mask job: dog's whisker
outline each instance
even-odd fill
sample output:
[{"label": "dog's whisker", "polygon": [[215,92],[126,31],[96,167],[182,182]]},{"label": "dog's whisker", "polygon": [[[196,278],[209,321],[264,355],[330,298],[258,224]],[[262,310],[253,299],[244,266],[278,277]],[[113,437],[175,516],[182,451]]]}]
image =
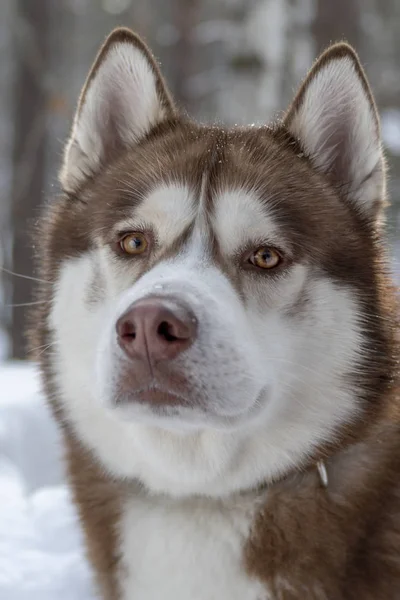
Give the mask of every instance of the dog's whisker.
[{"label": "dog's whisker", "polygon": [[31,349],[29,351],[30,354],[36,352],[36,351],[41,349],[44,348],[46,349],[54,345],[58,345],[60,343],[57,341],[53,341],[53,342],[46,344],[41,345]]},{"label": "dog's whisker", "polygon": [[11,270],[4,267],[0,267],[0,270],[5,273],[13,276],[38,282],[47,284],[51,285],[51,282],[32,276],[27,275],[15,272]]},{"label": "dog's whisker", "polygon": [[[44,348],[35,356],[38,357],[42,355],[49,349],[58,344],[57,342],[54,342],[44,346]],[[39,349],[38,347],[36,350]]]},{"label": "dog's whisker", "polygon": [[46,304],[50,302],[50,300],[42,300],[40,301],[35,301],[23,303],[7,304],[4,306],[7,308],[11,308],[24,307],[31,306],[35,305]]}]

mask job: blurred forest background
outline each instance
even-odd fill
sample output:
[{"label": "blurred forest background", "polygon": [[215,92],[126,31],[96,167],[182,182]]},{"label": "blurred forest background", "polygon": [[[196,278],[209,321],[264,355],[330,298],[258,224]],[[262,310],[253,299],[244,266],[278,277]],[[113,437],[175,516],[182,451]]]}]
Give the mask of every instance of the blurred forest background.
[{"label": "blurred forest background", "polygon": [[57,193],[57,176],[63,144],[68,132],[79,92],[99,45],[110,30],[118,25],[128,26],[144,36],[161,62],[163,70],[178,102],[197,118],[228,123],[265,122],[277,115],[288,104],[295,89],[317,54],[331,42],[345,39],[356,47],[372,84],[382,118],[382,128],[390,172],[389,186],[392,204],[388,217],[390,240],[394,255],[399,256],[400,206],[400,0],[1,0],[0,13],[0,359],[8,357],[22,358],[26,356],[23,334],[26,305],[31,299],[31,280],[10,275],[5,269],[29,276],[33,275],[30,229],[43,200]]}]

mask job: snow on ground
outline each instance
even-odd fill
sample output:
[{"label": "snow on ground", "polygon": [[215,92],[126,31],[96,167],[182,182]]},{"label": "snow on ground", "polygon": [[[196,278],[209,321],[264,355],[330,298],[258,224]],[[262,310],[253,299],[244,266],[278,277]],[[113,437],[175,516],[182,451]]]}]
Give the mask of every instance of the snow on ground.
[{"label": "snow on ground", "polygon": [[32,365],[16,364],[0,365],[0,600],[94,600],[89,568],[83,556],[81,536],[77,523],[77,519],[64,479],[58,433],[40,393],[37,373]]}]

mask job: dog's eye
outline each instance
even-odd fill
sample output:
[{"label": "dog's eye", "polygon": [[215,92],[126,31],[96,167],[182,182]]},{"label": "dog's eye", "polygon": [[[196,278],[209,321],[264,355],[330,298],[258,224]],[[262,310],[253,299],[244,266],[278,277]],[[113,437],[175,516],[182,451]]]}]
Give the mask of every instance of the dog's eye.
[{"label": "dog's eye", "polygon": [[119,244],[122,251],[126,254],[134,255],[138,255],[143,254],[146,250],[148,246],[148,242],[144,234],[140,232],[134,232],[125,235],[120,239]]},{"label": "dog's eye", "polygon": [[249,261],[255,266],[264,269],[271,269],[277,267],[281,262],[281,257],[279,253],[274,249],[270,247],[261,247],[255,252],[250,256]]}]

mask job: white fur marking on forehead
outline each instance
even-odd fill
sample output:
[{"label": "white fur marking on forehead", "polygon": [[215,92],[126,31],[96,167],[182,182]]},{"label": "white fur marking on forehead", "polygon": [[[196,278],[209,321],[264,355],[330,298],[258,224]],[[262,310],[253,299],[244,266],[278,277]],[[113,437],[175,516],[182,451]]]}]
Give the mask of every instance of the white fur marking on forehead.
[{"label": "white fur marking on forehead", "polygon": [[207,218],[206,195],[206,190],[208,178],[206,174],[203,174],[201,185],[199,200],[197,207],[195,223],[188,248],[188,253],[192,259],[202,262],[209,256],[211,233]]},{"label": "white fur marking on forehead", "polygon": [[188,227],[195,217],[196,209],[193,194],[189,188],[184,185],[171,183],[160,186],[153,190],[134,211],[131,219],[118,223],[118,230],[123,230],[134,229],[138,227],[152,227],[158,239],[159,245],[170,244]]},{"label": "white fur marking on forehead", "polygon": [[246,244],[253,240],[280,243],[280,233],[278,227],[274,221],[272,213],[268,215],[268,209],[262,205],[256,195],[244,190],[238,189],[223,192],[216,198],[213,219],[213,226],[222,251],[227,254],[231,255]]}]

